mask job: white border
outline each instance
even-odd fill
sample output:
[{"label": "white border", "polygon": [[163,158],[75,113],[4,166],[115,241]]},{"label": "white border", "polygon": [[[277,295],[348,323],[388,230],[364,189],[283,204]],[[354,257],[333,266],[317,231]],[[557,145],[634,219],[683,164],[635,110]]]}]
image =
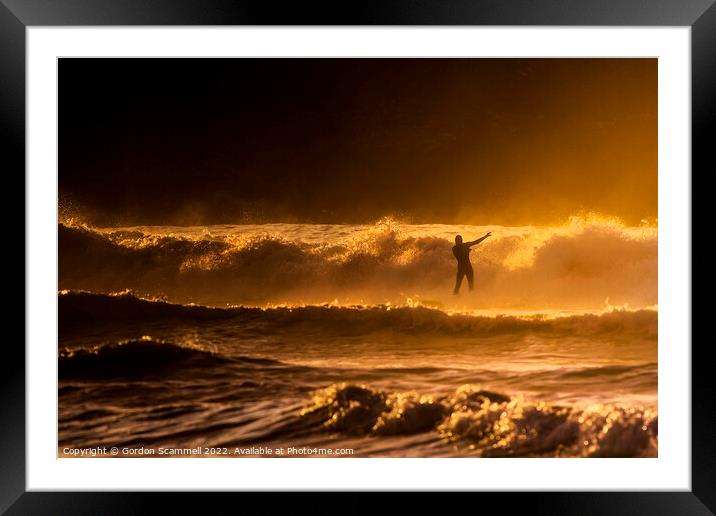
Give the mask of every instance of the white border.
[{"label": "white border", "polygon": [[[690,490],[690,281],[690,28],[609,28],[497,27],[481,28],[247,28],[225,27],[199,28],[77,28],[29,27],[27,39],[27,257],[27,490],[137,490],[330,489],[591,490]],[[298,56],[659,57],[659,369],[659,458],[653,459],[285,459],[200,459],[57,459],[56,378],[57,329],[54,323],[57,299],[56,252],[56,177],[57,56]]]}]

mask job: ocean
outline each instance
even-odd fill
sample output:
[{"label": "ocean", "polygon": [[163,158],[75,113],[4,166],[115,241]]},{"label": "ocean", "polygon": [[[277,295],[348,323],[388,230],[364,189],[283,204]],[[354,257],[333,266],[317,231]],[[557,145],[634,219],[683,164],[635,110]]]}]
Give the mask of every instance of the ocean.
[{"label": "ocean", "polygon": [[[66,219],[58,225],[59,262],[58,455],[68,455],[67,449],[113,446],[129,450],[126,454],[150,456],[160,449],[197,449],[202,456],[264,456],[267,448],[297,449],[296,457],[333,453],[358,457],[652,457],[658,454],[657,354],[658,332],[657,261],[658,228],[653,223],[631,228],[614,219],[577,216],[556,227],[521,227],[409,224],[389,219],[366,225],[272,224],[187,227],[153,226],[98,228]],[[469,241],[488,231],[493,235],[474,248],[475,290],[451,294],[456,276],[451,243],[458,232]]]}]

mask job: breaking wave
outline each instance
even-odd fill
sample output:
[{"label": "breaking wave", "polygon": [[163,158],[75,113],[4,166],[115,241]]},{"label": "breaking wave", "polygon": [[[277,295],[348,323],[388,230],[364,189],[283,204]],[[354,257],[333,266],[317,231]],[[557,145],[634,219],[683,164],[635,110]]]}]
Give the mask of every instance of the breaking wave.
[{"label": "breaking wave", "polygon": [[453,226],[402,226],[385,223],[352,232],[345,238],[346,226],[321,227],[320,238],[306,238],[304,225],[258,234],[241,233],[240,227],[230,234],[212,235],[209,231],[191,238],[182,233],[148,233],[138,230],[101,230],[79,225],[59,224],[59,288],[109,292],[130,289],[152,296],[165,296],[175,302],[195,302],[207,305],[285,303],[338,301],[374,304],[416,298],[429,300],[440,306],[574,308],[593,308],[606,303],[643,307],[657,304],[657,231],[656,227],[631,228],[612,221],[574,221],[561,228],[503,228],[477,247],[474,253],[476,292],[469,296],[451,297],[455,266],[451,251]]},{"label": "breaking wave", "polygon": [[360,385],[336,384],[315,392],[312,400],[300,413],[301,419],[310,421],[326,432],[366,436],[407,435],[435,430],[444,440],[461,445],[483,457],[538,456],[599,457],[657,457],[658,441],[658,417],[656,409],[613,405],[595,405],[583,408],[554,405],[544,402],[534,402],[481,389],[472,385],[463,385],[452,394],[439,397],[421,395],[417,393],[388,392]]},{"label": "breaking wave", "polygon": [[549,315],[517,316],[506,315],[488,316],[453,314],[429,307],[376,305],[372,306],[345,306],[315,305],[262,308],[248,307],[214,308],[195,305],[182,305],[159,301],[142,299],[127,292],[109,295],[84,292],[63,291],[58,296],[61,333],[84,327],[90,322],[97,324],[128,323],[134,325],[144,322],[172,320],[193,321],[229,321],[244,325],[291,328],[304,327],[313,332],[319,331],[342,335],[359,334],[387,331],[422,334],[489,336],[535,333],[547,336],[561,336],[576,335],[583,336],[613,334],[623,336],[635,334],[642,338],[656,339],[658,332],[658,312],[650,309],[630,310],[617,309],[598,314],[591,313],[556,317]]}]

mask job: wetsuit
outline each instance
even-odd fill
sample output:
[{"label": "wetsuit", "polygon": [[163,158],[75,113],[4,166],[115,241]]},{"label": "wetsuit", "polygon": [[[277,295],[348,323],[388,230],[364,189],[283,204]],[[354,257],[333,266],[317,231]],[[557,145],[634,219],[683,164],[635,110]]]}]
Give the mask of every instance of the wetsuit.
[{"label": "wetsuit", "polygon": [[458,293],[462,283],[463,277],[467,277],[468,286],[470,290],[473,290],[473,286],[474,274],[472,266],[470,262],[469,254],[471,250],[470,245],[464,243],[456,244],[452,249],[454,255],[458,263],[454,293]]}]

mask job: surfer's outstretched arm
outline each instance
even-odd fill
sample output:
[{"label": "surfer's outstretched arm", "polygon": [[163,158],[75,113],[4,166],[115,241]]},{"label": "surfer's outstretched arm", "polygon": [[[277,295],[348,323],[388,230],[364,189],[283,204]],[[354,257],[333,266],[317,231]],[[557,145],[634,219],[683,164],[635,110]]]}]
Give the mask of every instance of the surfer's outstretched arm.
[{"label": "surfer's outstretched arm", "polygon": [[491,236],[491,232],[488,232],[482,237],[473,241],[467,242],[466,241],[466,245],[471,246],[479,244],[481,242],[490,236]]}]

